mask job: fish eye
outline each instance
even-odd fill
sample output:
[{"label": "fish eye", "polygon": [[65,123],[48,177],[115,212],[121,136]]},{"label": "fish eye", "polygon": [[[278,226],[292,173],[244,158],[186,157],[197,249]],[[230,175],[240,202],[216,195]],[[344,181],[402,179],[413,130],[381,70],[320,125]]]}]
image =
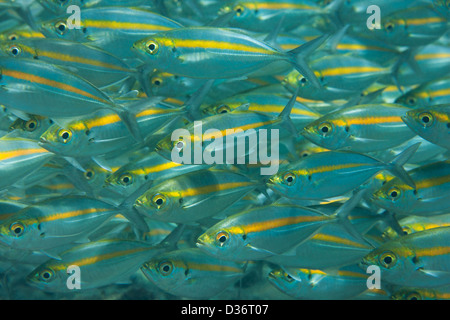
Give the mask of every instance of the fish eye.
[{"label": "fish eye", "polygon": [[283,177],[283,181],[286,185],[291,186],[294,184],[295,184],[296,178],[295,174],[290,172],[287,172]]},{"label": "fish eye", "polygon": [[18,237],[22,236],[24,231],[24,226],[23,224],[19,222],[16,222],[12,224],[11,223],[10,230],[12,232],[13,236]]},{"label": "fish eye", "polygon": [[411,292],[413,293],[408,294],[406,298],[408,300],[420,300],[422,299],[419,293],[415,292]]},{"label": "fish eye", "polygon": [[8,40],[9,40],[13,41],[18,39],[18,36],[15,34],[11,34],[8,36]]},{"label": "fish eye", "polygon": [[320,133],[325,136],[326,135],[332,132],[332,125],[328,122],[323,122],[319,124],[317,128],[318,128],[319,133]]},{"label": "fish eye", "polygon": [[413,97],[411,97],[407,99],[407,103],[411,106],[414,106],[416,103],[416,99]]},{"label": "fish eye", "polygon": [[402,227],[403,234],[406,235],[411,234],[412,232],[412,230],[407,226],[403,226],[405,227]]},{"label": "fish eye", "polygon": [[401,193],[400,190],[394,187],[395,188],[391,188],[388,192],[388,196],[393,200],[397,200]]},{"label": "fish eye", "polygon": [[288,274],[286,273],[284,273],[284,276],[287,281],[288,282],[290,283],[294,281],[295,279]]},{"label": "fish eye", "polygon": [[395,24],[391,22],[389,22],[385,24],[385,28],[388,32],[392,32],[394,30]]},{"label": "fish eye", "polygon": [[229,234],[223,230],[216,235],[216,242],[219,246],[223,247],[228,240],[229,238]]},{"label": "fish eye", "polygon": [[382,266],[383,266],[386,268],[390,268],[396,264],[396,260],[397,260],[396,256],[393,252],[387,251],[388,252],[384,252],[380,257],[379,260]]},{"label": "fish eye", "polygon": [[163,83],[162,79],[158,78],[154,78],[152,81],[152,82],[155,86],[159,86]]},{"label": "fish eye", "polygon": [[72,136],[72,132],[69,130],[64,129],[60,129],[58,132],[58,136],[63,143],[66,143],[70,141]]},{"label": "fish eye", "polygon": [[161,275],[166,276],[170,275],[173,270],[173,266],[172,262],[168,261],[164,261],[159,264],[158,269]]},{"label": "fish eye", "polygon": [[46,282],[50,281],[53,277],[54,274],[53,274],[52,270],[48,269],[47,269],[43,271],[39,274],[40,279],[45,282]]},{"label": "fish eye", "polygon": [[301,76],[298,78],[298,82],[303,86],[307,83],[307,79],[305,77]]},{"label": "fish eye", "polygon": [[146,50],[152,55],[157,53],[159,48],[158,42],[151,40],[146,43]]},{"label": "fish eye", "polygon": [[20,54],[22,51],[20,47],[15,45],[14,45],[9,48],[9,52],[12,56],[16,56],[20,55]]},{"label": "fish eye", "polygon": [[241,16],[244,11],[245,10],[243,6],[239,5],[238,5],[234,8],[234,12],[235,11],[237,16]]},{"label": "fish eye", "polygon": [[419,114],[418,117],[420,121],[424,127],[428,127],[432,125],[434,120],[434,117],[428,112],[423,112]]},{"label": "fish eye", "polygon": [[28,120],[25,124],[25,130],[30,132],[34,131],[37,127],[37,121],[35,119],[32,119]]},{"label": "fish eye", "polygon": [[59,22],[55,23],[55,28],[57,32],[61,35],[63,35],[67,30],[67,26],[64,21],[57,21]]},{"label": "fish eye", "polygon": [[231,111],[230,107],[228,105],[224,104],[218,107],[217,112],[219,114],[227,113]]},{"label": "fish eye", "polygon": [[177,148],[180,152],[185,146],[185,141],[184,141],[180,139],[180,140],[173,141],[173,148]]},{"label": "fish eye", "polygon": [[157,209],[161,209],[166,203],[166,197],[163,195],[158,193],[153,196],[152,200],[151,200],[153,205],[156,206]]},{"label": "fish eye", "polygon": [[129,174],[123,174],[119,179],[119,180],[122,185],[127,186],[131,184],[132,184],[132,176]]},{"label": "fish eye", "polygon": [[91,169],[87,169],[84,173],[84,177],[88,180],[91,180],[95,175],[95,171]]}]

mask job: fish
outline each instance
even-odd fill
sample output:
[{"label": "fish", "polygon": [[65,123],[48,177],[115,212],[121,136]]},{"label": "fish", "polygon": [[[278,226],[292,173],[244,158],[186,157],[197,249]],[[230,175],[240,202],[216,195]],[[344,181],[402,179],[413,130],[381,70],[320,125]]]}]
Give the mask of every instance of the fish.
[{"label": "fish", "polygon": [[411,234],[386,242],[375,249],[360,261],[359,266],[364,269],[371,264],[380,267],[381,273],[381,278],[385,281],[395,285],[428,288],[439,287],[448,285],[450,281],[448,259],[449,250],[448,247],[449,227],[439,227]]},{"label": "fish", "polygon": [[0,175],[2,178],[0,184],[0,190],[7,188],[21,179],[34,172],[47,163],[54,157],[55,154],[39,146],[37,142],[33,140],[17,137],[2,137],[0,140]]},{"label": "fish", "polygon": [[[256,75],[259,70],[258,75],[271,74],[260,70],[267,70],[269,64],[272,69],[281,64],[281,68],[287,69],[292,65],[303,73],[314,85],[319,86],[317,79],[309,70],[308,66],[304,59],[309,53],[317,48],[326,40],[325,35],[286,53],[276,49],[265,43],[254,39],[244,33],[224,28],[198,27],[174,29],[170,31],[159,33],[136,42],[133,46],[135,53],[146,61],[151,62],[157,69],[171,73],[194,78],[218,79],[229,78],[238,78],[244,76]],[[234,60],[228,59],[231,54]]]},{"label": "fish", "polygon": [[[270,188],[276,192],[289,198],[300,199],[324,199],[342,195],[355,189],[375,175],[383,170],[387,170],[396,176],[399,175],[406,185],[413,187],[414,183],[407,173],[401,167],[415,151],[418,146],[417,144],[410,147],[387,164],[374,159],[363,154],[353,152],[331,151],[316,153],[301,159],[291,164],[281,172],[272,176],[266,184]],[[337,179],[339,180],[339,184],[332,183]]]},{"label": "fish", "polygon": [[419,288],[407,287],[398,289],[391,294],[391,299],[396,300],[447,300],[450,298],[449,293],[449,286],[443,286],[445,287],[433,288]]},{"label": "fish", "polygon": [[148,279],[161,289],[173,295],[193,299],[202,299],[214,297],[224,290],[229,286],[243,277],[245,271],[242,263],[216,259],[196,248],[189,248],[168,252],[154,257],[143,264],[141,270]]},{"label": "fish", "polygon": [[387,43],[398,46],[409,46],[411,47],[427,45],[435,41],[443,35],[447,30],[447,19],[433,9],[433,6],[429,5],[409,7],[385,16],[380,29],[373,29],[373,36]]},{"label": "fish", "polygon": [[[223,170],[215,169],[206,169],[183,174],[166,181],[153,185],[135,200],[134,206],[141,214],[150,218],[161,221],[180,223],[192,223],[206,217],[212,217],[218,214],[256,188],[260,185],[258,181],[253,181],[244,175]],[[208,206],[212,200],[215,204],[214,209]]]},{"label": "fish", "polygon": [[414,182],[415,187],[408,186],[397,178],[390,180],[379,189],[372,194],[371,201],[376,205],[393,212],[409,215],[428,216],[447,213],[448,209],[448,203],[446,200],[449,196],[449,191],[450,173],[449,175],[450,162],[448,161],[439,161],[424,165],[408,171],[409,175]]},{"label": "fish", "polygon": [[71,288],[67,285],[69,278],[68,270],[73,273],[73,266],[78,267],[80,277],[78,283],[75,279],[71,284],[74,286],[79,285],[80,289],[91,289],[105,286],[127,278],[137,272],[142,264],[156,254],[160,253],[163,249],[148,244],[144,242],[118,239],[107,239],[79,245],[60,253],[60,260],[51,259],[34,269],[26,278],[28,283],[33,286],[48,292],[70,292]]},{"label": "fish", "polygon": [[251,1],[240,0],[236,1],[231,1],[231,5],[223,7],[220,11],[222,14],[232,10],[236,13],[229,21],[230,26],[243,29],[261,32],[270,32],[273,27],[281,23],[281,29],[284,31],[296,28],[299,20],[307,21],[323,14],[322,7],[313,1],[304,1],[287,0],[279,1],[269,0]]},{"label": "fish", "polygon": [[69,28],[66,18],[58,18],[45,21],[41,23],[41,30],[47,38],[64,39],[84,43],[88,43],[105,50],[109,52],[113,52],[117,57],[125,59],[133,59],[134,55],[130,49],[134,42],[152,34],[173,29],[183,27],[178,22],[163,16],[157,13],[139,8],[112,6],[107,7],[84,8],[80,23],[80,28]]},{"label": "fish", "polygon": [[412,110],[407,112],[402,118],[403,122],[414,132],[423,138],[439,146],[450,149],[450,144],[448,139],[448,135],[450,127],[450,104],[445,104],[443,105],[435,105],[423,108],[415,108]]},{"label": "fish", "polygon": [[306,138],[318,145],[330,150],[350,150],[355,152],[366,153],[389,149],[399,145],[414,137],[415,133],[412,131],[403,123],[402,118],[410,109],[401,105],[393,104],[364,104],[341,109],[337,111],[331,112],[305,126],[301,134]]},{"label": "fish", "polygon": [[336,300],[351,299],[367,290],[367,274],[359,270],[357,266],[352,265],[348,267],[342,268],[328,272],[316,269],[298,268],[293,268],[277,269],[269,272],[268,279],[275,287],[296,299],[321,300]]},{"label": "fish", "polygon": [[299,86],[299,96],[308,99],[329,101],[341,99],[348,99],[360,93],[378,80],[391,73],[391,66],[385,67],[366,59],[360,57],[347,54],[335,54],[333,55],[327,55],[310,61],[310,67],[320,83],[320,86],[314,86],[310,79],[301,72],[294,70],[287,75],[282,82],[285,87],[292,92]]},{"label": "fish", "polygon": [[434,105],[446,104],[450,103],[450,78],[442,78],[430,82],[424,83],[415,88],[408,91],[401,96],[396,99],[396,103],[405,105],[416,108],[425,108],[430,107]]},{"label": "fish", "polygon": [[156,185],[161,179],[165,180],[187,173],[205,169],[211,166],[206,165],[184,165],[168,160],[155,151],[144,155],[135,161],[126,164],[113,173],[103,182],[106,189],[124,195],[125,197],[130,195],[137,190],[149,180],[154,180]]},{"label": "fish", "polygon": [[[350,230],[354,230],[349,224],[347,210],[339,210],[333,214],[327,215],[316,209],[296,205],[281,203],[274,203],[265,206],[253,208],[233,215],[215,224],[198,237],[196,246],[212,255],[221,259],[228,259],[236,261],[257,260],[272,257],[282,254],[305,241],[321,228],[332,223],[340,223]],[[361,192],[358,197],[354,197],[351,203],[360,201]]]},{"label": "fish", "polygon": [[[103,154],[107,154],[113,151],[132,146],[138,143],[128,129],[126,124],[121,117],[112,111],[103,109],[85,116],[76,118],[72,118],[68,121],[60,120],[47,129],[39,138],[39,144],[45,148],[63,156],[76,157],[82,154],[87,157]],[[159,99],[155,99],[149,98],[130,104],[128,108],[132,109],[141,136],[145,137],[150,135],[176,116],[183,116],[186,111],[182,108],[172,108],[158,103]]]},{"label": "fish", "polygon": [[136,121],[124,107],[115,103],[111,98],[89,82],[73,73],[63,70],[52,64],[41,61],[36,61],[24,58],[19,61],[14,58],[1,58],[0,63],[0,72],[2,76],[0,82],[0,102],[21,111],[48,117],[60,117],[64,118],[83,115],[102,109],[114,110],[126,124],[131,133],[138,139],[140,135],[137,128]]},{"label": "fish", "polygon": [[78,196],[70,197],[58,197],[50,199],[23,209],[8,219],[2,222],[0,226],[0,241],[9,246],[26,250],[45,252],[60,245],[81,241],[88,236],[89,233],[113,216],[118,213],[117,208],[101,201]]},{"label": "fish", "polygon": [[104,88],[130,79],[135,82],[136,71],[130,67],[121,59],[108,52],[92,46],[71,41],[41,38],[34,38],[32,39],[18,40],[0,43],[1,50],[4,55],[19,58],[24,58],[45,61],[58,66],[75,73],[90,82],[95,86],[100,88]]}]

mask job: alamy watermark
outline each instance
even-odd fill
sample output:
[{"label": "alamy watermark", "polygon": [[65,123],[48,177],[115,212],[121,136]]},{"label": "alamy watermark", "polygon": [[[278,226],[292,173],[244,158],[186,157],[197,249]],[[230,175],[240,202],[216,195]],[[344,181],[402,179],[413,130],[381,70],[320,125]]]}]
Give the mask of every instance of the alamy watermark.
[{"label": "alamy watermark", "polygon": [[[202,121],[194,121],[193,135],[186,129],[177,129],[172,133],[171,138],[173,145],[171,152],[171,160],[176,163],[185,164],[260,164],[269,166],[260,168],[261,175],[273,175],[278,172],[279,162],[279,129],[262,129],[256,130],[252,128],[245,130],[241,128],[236,128],[223,130],[213,129],[209,129],[203,132],[202,125]],[[270,145],[268,142],[270,134]]]},{"label": "alamy watermark", "polygon": [[367,8],[366,12],[367,14],[371,14],[371,15],[367,20],[366,25],[369,30],[377,29],[381,29],[381,11],[379,6],[375,5],[371,5]]},{"label": "alamy watermark", "polygon": [[70,265],[67,269],[67,273],[69,276],[66,281],[66,285],[69,290],[71,290],[75,289],[80,290],[81,288],[81,271],[78,265]]},{"label": "alamy watermark", "polygon": [[69,7],[68,5],[66,12],[71,15],[68,17],[67,22],[67,28],[70,29],[81,29],[81,10],[79,6],[75,5],[70,5]]},{"label": "alamy watermark", "polygon": [[371,274],[368,278],[366,282],[367,287],[369,290],[380,289],[381,289],[381,274],[380,267],[375,265],[369,265],[366,270],[366,274]]}]

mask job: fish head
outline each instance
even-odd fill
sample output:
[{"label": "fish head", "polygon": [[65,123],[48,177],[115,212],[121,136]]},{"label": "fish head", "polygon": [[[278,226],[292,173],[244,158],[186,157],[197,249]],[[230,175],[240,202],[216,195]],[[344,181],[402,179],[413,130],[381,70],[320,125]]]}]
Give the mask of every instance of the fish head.
[{"label": "fish head", "polygon": [[137,173],[133,170],[129,170],[124,166],[108,176],[104,181],[104,187],[117,193],[127,196],[137,190],[139,186],[143,184],[147,180],[144,170],[137,170],[143,173]]},{"label": "fish head", "polygon": [[391,295],[390,299],[393,300],[423,300],[425,296],[421,294],[422,289],[418,288],[403,288],[396,291]]},{"label": "fish head", "polygon": [[298,291],[300,286],[302,285],[302,282],[295,279],[282,269],[274,269],[276,270],[272,270],[268,275],[268,278],[269,282],[282,292],[286,293],[295,291],[296,290]]},{"label": "fish head", "polygon": [[420,97],[413,92],[409,92],[405,94],[396,99],[394,103],[399,104],[406,106],[413,107],[425,107],[426,103],[423,98]]},{"label": "fish head", "polygon": [[294,92],[297,88],[298,86],[299,90],[299,96],[302,96],[301,92],[315,90],[317,90],[309,80],[303,75],[298,72],[298,71],[295,70],[291,72],[282,80],[282,85],[292,92]]},{"label": "fish head", "polygon": [[297,174],[292,170],[287,170],[289,171],[284,171],[276,174],[271,177],[266,184],[271,189],[276,192],[289,198],[293,198],[298,197],[298,193],[302,191],[302,177]]},{"label": "fish head", "polygon": [[433,110],[425,109],[415,109],[410,111],[406,112],[406,115],[402,117],[403,122],[405,122],[408,127],[416,133],[420,135],[426,134],[426,133],[431,131],[436,126],[437,120],[436,114]]},{"label": "fish head", "polygon": [[165,158],[174,162],[181,163],[176,160],[180,158],[183,162],[186,156],[184,152],[187,152],[188,160],[192,160],[193,156],[191,153],[191,146],[190,135],[186,135],[185,133],[189,133],[187,130],[179,129],[183,131],[182,135],[177,136],[178,130],[175,130],[172,135],[167,136],[158,142],[155,148],[155,151]]},{"label": "fish head", "polygon": [[132,49],[137,55],[149,62],[155,63],[159,70],[165,64],[170,62],[172,57],[176,55],[177,50],[171,39],[167,37],[162,33],[158,33],[158,35],[154,35],[140,40],[134,43]]},{"label": "fish head", "polygon": [[162,254],[150,260],[143,264],[141,270],[148,279],[156,284],[161,287],[169,289],[173,289],[179,286],[185,281],[187,277],[186,273],[187,267],[183,261],[179,260],[172,259],[169,252],[167,255]]},{"label": "fish head", "polygon": [[417,199],[417,194],[416,190],[405,184],[401,182],[398,178],[395,178],[385,184],[371,195],[370,200],[376,205],[382,208],[396,212],[403,212],[407,211],[409,207],[413,206]]},{"label": "fish head", "polygon": [[[345,125],[345,120],[339,119],[335,120],[325,116],[317,120],[304,127],[303,131],[301,133],[305,138],[318,145],[331,150],[338,149],[344,147],[347,140],[351,138],[349,126]],[[344,125],[339,125],[338,122],[344,122]]]},{"label": "fish head", "polygon": [[53,121],[48,118],[36,115],[32,115],[28,120],[21,119],[19,118],[11,125],[10,130],[16,131],[21,136],[28,139],[39,140],[40,136],[53,124]]},{"label": "fish head", "polygon": [[39,145],[44,148],[54,153],[66,155],[70,156],[75,155],[79,155],[79,148],[82,143],[86,143],[88,139],[88,134],[85,134],[86,130],[78,130],[73,126],[69,124],[62,127],[57,124],[54,124],[47,129],[39,138]]},{"label": "fish head", "polygon": [[236,1],[231,6],[228,4],[219,10],[219,15],[232,15],[229,22],[234,25],[244,27],[247,25],[250,25],[256,21],[253,19],[257,19],[257,15],[258,11],[257,4],[252,1]]},{"label": "fish head", "polygon": [[387,242],[372,251],[360,260],[359,266],[365,270],[370,266],[378,266],[381,272],[381,276],[383,277],[383,273],[392,275],[399,274],[408,274],[407,271],[413,271],[415,260],[414,261],[415,254],[412,249],[402,243],[402,238],[398,238]]},{"label": "fish head", "polygon": [[227,226],[228,222],[224,220],[207,230],[203,234],[198,237],[196,244],[197,247],[209,254],[220,258],[233,260],[233,256],[242,256],[238,253],[242,252],[247,244],[247,236],[243,229],[238,226],[240,225],[232,226]]},{"label": "fish head", "polygon": [[20,248],[27,249],[28,247],[32,247],[36,239],[40,239],[41,232],[39,221],[35,218],[33,218],[25,214],[20,214],[20,216],[14,216],[10,218],[3,221],[0,225],[0,242],[14,248]]},{"label": "fish head", "polygon": [[32,58],[35,56],[35,52],[31,47],[27,46],[24,44],[17,41],[4,41],[0,43],[0,56],[18,57],[23,58]]},{"label": "fish head", "polygon": [[[53,291],[52,288],[59,288],[60,290],[66,288],[66,280],[62,279],[61,272],[57,272],[54,268],[45,264],[40,266],[34,270],[26,277],[26,281],[31,285],[39,288],[46,291]],[[66,275],[65,275],[67,280],[67,273]]]},{"label": "fish head", "polygon": [[63,18],[57,18],[59,19],[54,19],[42,22],[40,26],[40,31],[48,38],[53,38],[69,40],[76,41],[86,40],[85,37],[85,28],[81,27],[82,28],[69,28],[67,23],[67,19]]},{"label": "fish head", "polygon": [[146,216],[156,220],[163,221],[171,221],[171,217],[173,216],[176,203],[179,202],[179,197],[172,192],[170,194],[162,191],[160,191],[160,185],[152,187],[138,198],[135,200],[134,206],[139,212]]}]

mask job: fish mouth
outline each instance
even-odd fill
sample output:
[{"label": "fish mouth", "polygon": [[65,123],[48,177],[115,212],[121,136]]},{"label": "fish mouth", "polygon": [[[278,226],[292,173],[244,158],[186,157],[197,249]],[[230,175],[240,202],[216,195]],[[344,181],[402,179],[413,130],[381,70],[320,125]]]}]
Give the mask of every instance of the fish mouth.
[{"label": "fish mouth", "polygon": [[39,140],[39,144],[47,144],[49,141],[44,137],[40,137]]},{"label": "fish mouth", "polygon": [[268,278],[272,280],[277,280],[277,278],[274,272],[275,271],[271,271],[268,275]]},{"label": "fish mouth", "polygon": [[206,247],[206,245],[204,241],[200,239],[199,238],[196,242],[196,247],[200,248],[205,247]]}]

